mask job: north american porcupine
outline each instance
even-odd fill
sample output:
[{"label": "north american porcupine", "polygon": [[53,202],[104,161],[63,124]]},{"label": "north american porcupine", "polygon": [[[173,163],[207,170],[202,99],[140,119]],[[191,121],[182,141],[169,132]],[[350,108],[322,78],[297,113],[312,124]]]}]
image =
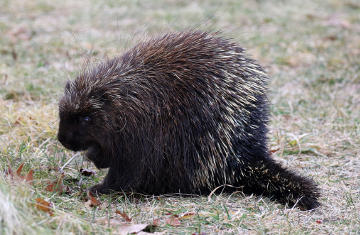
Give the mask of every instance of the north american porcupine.
[{"label": "north american porcupine", "polygon": [[204,194],[221,185],[231,185],[242,188],[244,193],[268,196],[282,203],[292,206],[296,204],[302,209],[311,209],[318,206],[319,191],[311,180],[297,175],[283,168],[271,158],[267,146],[268,98],[266,94],[268,78],[263,69],[253,60],[246,57],[243,49],[234,43],[215,34],[195,31],[179,33],[170,33],[139,44],[120,57],[113,58],[83,72],[73,81],[67,83],[64,95],[59,104],[60,121],[58,139],[67,148],[74,151],[87,150],[86,155],[98,168],[110,168],[102,184],[94,185],[90,190],[95,193],[108,193],[112,191],[131,191],[149,194],[178,193]]}]

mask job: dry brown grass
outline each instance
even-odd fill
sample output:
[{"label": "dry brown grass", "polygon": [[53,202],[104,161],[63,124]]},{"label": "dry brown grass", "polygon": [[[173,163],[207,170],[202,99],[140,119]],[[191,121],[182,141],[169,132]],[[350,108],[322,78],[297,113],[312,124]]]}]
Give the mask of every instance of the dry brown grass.
[{"label": "dry brown grass", "polygon": [[[128,214],[135,223],[159,223],[157,230],[171,233],[183,233],[288,234],[360,234],[360,8],[357,0],[297,1],[171,1],[119,1],[112,0],[105,2],[93,0],[82,1],[68,0],[57,1],[43,0],[26,1],[18,0],[2,0],[0,7],[0,233],[10,234],[15,230],[19,234],[76,233],[116,233],[116,226],[105,226],[99,222],[101,218],[116,217],[115,210],[121,210]],[[206,30],[219,30],[244,46],[262,64],[266,66],[272,78],[271,90],[272,116],[270,139],[271,149],[279,149],[273,156],[285,165],[313,178],[320,186],[322,207],[314,211],[304,212],[291,208],[286,208],[265,198],[245,197],[239,194],[196,197],[171,196],[167,197],[135,197],[123,195],[111,198],[103,196],[101,206],[95,209],[85,206],[85,188],[101,180],[104,171],[90,178],[79,175],[80,167],[94,167],[78,158],[65,169],[64,184],[70,188],[68,192],[60,195],[45,190],[48,181],[58,178],[56,167],[63,165],[72,154],[63,149],[56,140],[57,118],[57,101],[66,80],[74,77],[87,57],[105,58],[119,54],[145,36],[173,30],[181,30],[194,27]],[[9,165],[15,168],[25,161],[24,171],[35,169],[33,185],[12,180],[4,174]],[[33,204],[38,196],[53,203],[54,217],[37,209]],[[182,216],[188,213],[192,215],[180,220],[181,226],[166,225],[167,219],[172,215]]]}]

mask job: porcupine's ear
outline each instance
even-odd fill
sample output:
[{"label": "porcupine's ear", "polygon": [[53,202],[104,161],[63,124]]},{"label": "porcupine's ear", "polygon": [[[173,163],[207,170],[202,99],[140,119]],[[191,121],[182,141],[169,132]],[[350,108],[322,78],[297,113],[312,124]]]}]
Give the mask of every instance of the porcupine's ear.
[{"label": "porcupine's ear", "polygon": [[65,87],[65,91],[68,90],[70,90],[71,82],[72,81],[67,81]]}]

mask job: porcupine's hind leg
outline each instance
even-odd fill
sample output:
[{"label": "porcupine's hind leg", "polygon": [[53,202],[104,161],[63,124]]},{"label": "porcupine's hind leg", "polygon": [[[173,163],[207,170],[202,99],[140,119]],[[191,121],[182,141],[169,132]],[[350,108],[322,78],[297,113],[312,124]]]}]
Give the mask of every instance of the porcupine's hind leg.
[{"label": "porcupine's hind leg", "polygon": [[259,160],[253,159],[254,161],[247,162],[246,164],[238,168],[238,181],[236,186],[242,186],[244,193],[249,194],[253,193],[257,195],[261,195],[269,197],[283,204],[287,204],[289,206],[297,206],[303,210],[308,210],[313,209],[319,206],[318,198],[320,195],[319,190],[312,180],[306,178],[298,175],[284,168],[269,157]]}]

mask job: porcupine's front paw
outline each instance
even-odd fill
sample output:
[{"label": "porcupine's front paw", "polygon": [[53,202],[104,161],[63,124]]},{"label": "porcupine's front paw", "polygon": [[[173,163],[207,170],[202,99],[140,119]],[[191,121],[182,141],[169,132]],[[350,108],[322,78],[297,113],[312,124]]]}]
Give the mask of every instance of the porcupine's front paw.
[{"label": "porcupine's front paw", "polygon": [[97,146],[90,146],[86,153],[86,158],[94,163],[95,165],[98,169],[107,168],[110,166],[110,162],[107,161],[107,159],[105,159],[102,153],[100,148]]},{"label": "porcupine's front paw", "polygon": [[89,189],[90,193],[94,195],[107,194],[112,193],[110,192],[114,192],[113,191],[109,186],[105,185],[102,183],[101,184],[97,184],[93,186]]}]

